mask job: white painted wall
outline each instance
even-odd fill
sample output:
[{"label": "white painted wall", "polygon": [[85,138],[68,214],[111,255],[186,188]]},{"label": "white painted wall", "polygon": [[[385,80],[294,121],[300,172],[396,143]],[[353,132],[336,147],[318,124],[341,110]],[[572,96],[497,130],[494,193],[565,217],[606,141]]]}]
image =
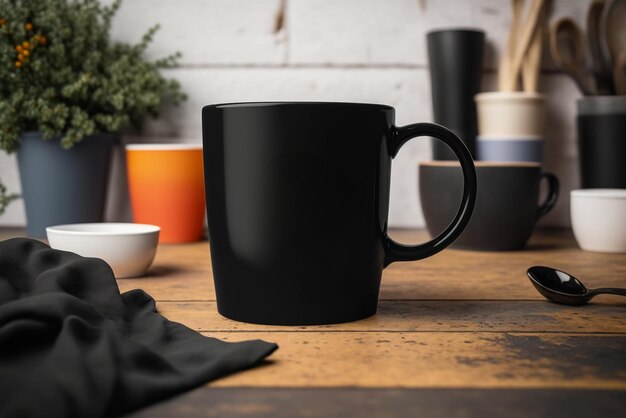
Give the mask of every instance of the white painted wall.
[{"label": "white painted wall", "polygon": [[[167,75],[179,79],[190,98],[180,107],[165,110],[161,120],[149,123],[140,138],[125,137],[125,141],[176,141],[197,142],[201,140],[200,110],[203,105],[221,102],[264,100],[314,100],[379,102],[396,107],[398,124],[432,120],[429,78],[426,56],[425,33],[432,29],[448,27],[477,27],[486,30],[488,45],[485,60],[484,90],[495,89],[495,72],[510,18],[508,0],[287,0],[285,28],[276,34],[273,30],[281,0],[126,0],[115,21],[113,35],[116,40],[137,41],[146,29],[157,22],[162,26],[149,53],[150,57],[159,57],[177,50],[183,53],[181,68],[168,71]],[[562,196],[556,209],[542,222],[552,225],[569,225],[568,190],[578,186],[575,134],[575,101],[579,94],[570,79],[557,72],[546,58],[539,88],[549,96],[546,170],[557,173],[562,183]],[[417,194],[417,162],[430,159],[430,145],[428,140],[414,140],[404,147],[394,162],[392,180],[390,226],[422,226],[423,222]],[[130,219],[123,181],[123,166],[118,157],[114,164],[114,174],[107,216],[109,220]],[[555,0],[552,16],[568,15],[581,22],[588,4],[586,0]],[[14,157],[0,152],[0,177],[11,191],[19,192],[20,188]],[[12,205],[0,220],[0,225],[23,225],[25,221],[21,201]]]}]

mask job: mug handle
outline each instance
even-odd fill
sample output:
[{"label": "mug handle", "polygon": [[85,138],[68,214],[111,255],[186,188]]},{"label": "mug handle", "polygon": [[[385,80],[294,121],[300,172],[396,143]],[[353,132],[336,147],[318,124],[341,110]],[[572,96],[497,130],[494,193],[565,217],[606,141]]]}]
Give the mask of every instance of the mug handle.
[{"label": "mug handle", "polygon": [[554,174],[547,172],[541,175],[540,180],[544,178],[547,180],[548,186],[548,195],[544,203],[539,206],[536,218],[538,219],[545,215],[552,210],[556,203],[558,199],[560,187],[558,179]]},{"label": "mug handle", "polygon": [[475,169],[471,155],[464,143],[450,130],[442,126],[431,123],[419,123],[400,127],[393,127],[389,142],[389,153],[394,159],[399,150],[408,140],[416,137],[425,136],[433,137],[442,141],[450,147],[460,162],[464,180],[463,195],[460,206],[453,220],[444,231],[430,241],[417,245],[406,245],[395,242],[388,235],[384,235],[384,248],[385,254],[384,267],[395,261],[413,261],[429,257],[439,252],[451,244],[459,236],[470,220],[476,199],[477,183]]}]

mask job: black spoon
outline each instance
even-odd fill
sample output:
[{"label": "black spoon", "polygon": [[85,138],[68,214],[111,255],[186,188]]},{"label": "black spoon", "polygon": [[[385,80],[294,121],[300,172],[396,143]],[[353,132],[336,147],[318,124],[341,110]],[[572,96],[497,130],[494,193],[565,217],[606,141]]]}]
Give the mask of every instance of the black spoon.
[{"label": "black spoon", "polygon": [[536,289],[545,297],[552,302],[561,304],[577,306],[586,304],[595,296],[601,294],[610,294],[626,296],[626,289],[616,288],[608,288],[588,289],[575,277],[565,272],[548,267],[540,266],[532,266],[527,272],[529,279]]}]

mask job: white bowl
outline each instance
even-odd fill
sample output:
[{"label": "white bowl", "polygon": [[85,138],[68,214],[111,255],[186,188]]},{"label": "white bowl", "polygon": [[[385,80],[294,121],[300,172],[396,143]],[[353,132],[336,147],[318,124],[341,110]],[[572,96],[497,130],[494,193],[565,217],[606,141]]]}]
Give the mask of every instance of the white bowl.
[{"label": "white bowl", "polygon": [[597,252],[620,253],[626,253],[626,189],[581,189],[571,191],[571,219],[573,231],[579,246],[584,250]]},{"label": "white bowl", "polygon": [[93,257],[100,258],[109,264],[117,278],[135,277],[143,275],[151,265],[156,253],[158,239],[160,228],[154,225],[127,223],[86,223],[82,224],[70,224],[47,227],[46,231],[49,243],[52,248],[72,252],[85,257]]}]

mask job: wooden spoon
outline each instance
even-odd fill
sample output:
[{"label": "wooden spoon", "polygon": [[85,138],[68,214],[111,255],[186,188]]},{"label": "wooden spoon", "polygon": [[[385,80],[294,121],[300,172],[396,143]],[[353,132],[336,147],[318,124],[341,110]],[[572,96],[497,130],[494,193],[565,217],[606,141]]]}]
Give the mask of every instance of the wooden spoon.
[{"label": "wooden spoon", "polygon": [[515,49],[515,52],[509,74],[507,86],[512,91],[518,77],[522,63],[531,43],[532,38],[534,34],[539,21],[539,18],[545,2],[545,0],[533,0],[531,4],[527,19],[521,33],[519,41]]},{"label": "wooden spoon", "polygon": [[601,32],[602,50],[613,71],[613,79],[615,85],[623,78],[619,64],[619,58],[623,52],[626,52],[626,0],[609,0],[602,13],[601,24]]},{"label": "wooden spoon", "polygon": [[585,70],[585,55],[583,39],[583,35],[577,24],[572,19],[566,18],[561,18],[552,25],[550,32],[550,49],[551,55],[555,63],[560,69],[568,74],[576,83],[583,94],[588,95],[592,95],[596,93],[592,87]]},{"label": "wooden spoon", "polygon": [[620,95],[626,95],[626,51],[622,51],[614,65],[614,70],[613,70],[616,93]]},{"label": "wooden spoon", "polygon": [[598,94],[605,95],[609,95],[614,93],[610,64],[606,61],[605,56],[602,51],[601,41],[600,24],[602,13],[605,7],[605,0],[594,0],[588,9],[587,14],[587,37],[592,63],[593,73]]},{"label": "wooden spoon", "polygon": [[512,18],[508,36],[507,45],[502,57],[498,76],[499,76],[498,82],[500,91],[513,91],[517,89],[517,79],[513,80],[513,84],[511,87],[509,80],[509,76],[513,58],[518,41],[519,33],[523,11],[523,4],[524,0],[512,0]]},{"label": "wooden spoon", "polygon": [[522,76],[523,90],[526,92],[537,92],[543,46],[544,26],[545,21],[544,18],[545,12],[540,14],[539,21],[531,42],[526,58],[523,63],[522,70]]}]

